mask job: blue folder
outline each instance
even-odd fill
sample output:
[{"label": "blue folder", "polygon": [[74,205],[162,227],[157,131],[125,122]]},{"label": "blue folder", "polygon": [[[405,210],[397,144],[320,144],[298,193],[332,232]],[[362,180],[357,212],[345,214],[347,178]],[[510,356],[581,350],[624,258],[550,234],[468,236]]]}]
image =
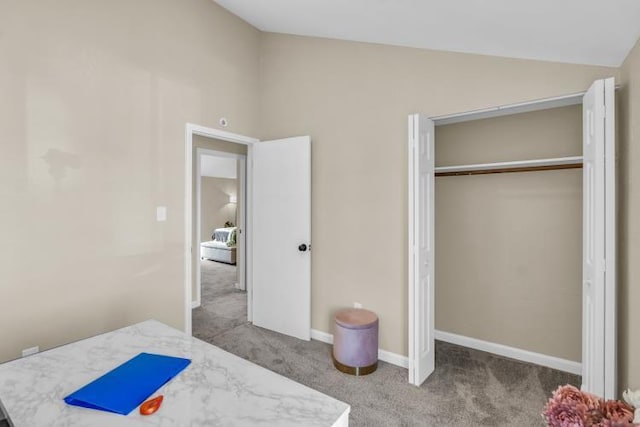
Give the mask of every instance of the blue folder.
[{"label": "blue folder", "polygon": [[65,397],[64,400],[67,404],[126,415],[136,408],[161,387],[172,379],[190,364],[191,360],[187,359],[147,353],[141,353],[92,382]]}]

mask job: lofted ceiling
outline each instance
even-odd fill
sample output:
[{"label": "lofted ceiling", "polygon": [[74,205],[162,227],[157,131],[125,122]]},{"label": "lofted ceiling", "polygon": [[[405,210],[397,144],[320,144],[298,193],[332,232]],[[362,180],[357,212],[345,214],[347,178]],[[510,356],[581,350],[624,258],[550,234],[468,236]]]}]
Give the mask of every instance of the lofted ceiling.
[{"label": "lofted ceiling", "polygon": [[640,0],[351,0],[214,0],[219,4],[262,31],[440,50],[499,56],[596,65],[619,66],[640,36]]}]

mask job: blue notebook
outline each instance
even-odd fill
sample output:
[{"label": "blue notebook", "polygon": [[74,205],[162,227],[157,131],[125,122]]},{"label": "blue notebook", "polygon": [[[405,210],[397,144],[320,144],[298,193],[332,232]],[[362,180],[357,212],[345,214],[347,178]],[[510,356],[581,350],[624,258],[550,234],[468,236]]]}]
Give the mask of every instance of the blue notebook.
[{"label": "blue notebook", "polygon": [[156,391],[187,367],[192,362],[188,359],[146,353],[140,354],[64,398],[67,404],[126,415],[146,400]]}]

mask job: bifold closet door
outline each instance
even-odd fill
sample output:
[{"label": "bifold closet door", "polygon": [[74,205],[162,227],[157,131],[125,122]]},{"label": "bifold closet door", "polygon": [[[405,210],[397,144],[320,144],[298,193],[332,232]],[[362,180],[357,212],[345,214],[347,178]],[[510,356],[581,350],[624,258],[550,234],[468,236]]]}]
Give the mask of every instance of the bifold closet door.
[{"label": "bifold closet door", "polygon": [[409,383],[420,386],[435,369],[434,330],[435,311],[434,302],[434,183],[435,175],[434,148],[435,137],[434,122],[421,114],[409,115],[409,198],[410,202],[409,215]]},{"label": "bifold closet door", "polygon": [[583,390],[611,399],[616,395],[616,324],[615,245],[615,108],[614,104],[615,86],[614,79],[596,80],[583,98],[583,155],[584,159],[583,180],[583,313],[582,354],[582,386]]}]

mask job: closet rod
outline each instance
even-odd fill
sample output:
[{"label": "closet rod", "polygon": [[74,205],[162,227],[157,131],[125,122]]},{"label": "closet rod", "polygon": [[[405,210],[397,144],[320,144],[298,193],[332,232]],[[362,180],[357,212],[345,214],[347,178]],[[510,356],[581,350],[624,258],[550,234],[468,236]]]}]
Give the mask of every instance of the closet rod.
[{"label": "closet rod", "polygon": [[457,166],[435,167],[435,177],[486,174],[539,171],[548,170],[556,170],[582,168],[583,164],[583,160],[582,156],[546,159],[540,159],[520,161],[503,162]]}]

